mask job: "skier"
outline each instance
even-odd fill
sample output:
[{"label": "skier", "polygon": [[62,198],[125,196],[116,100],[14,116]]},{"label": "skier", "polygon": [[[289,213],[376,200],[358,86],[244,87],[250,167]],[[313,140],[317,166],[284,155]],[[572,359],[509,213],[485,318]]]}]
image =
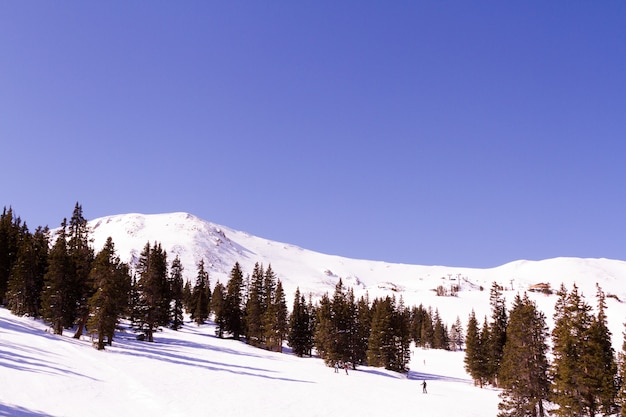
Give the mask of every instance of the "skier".
[{"label": "skier", "polygon": [[339,366],[338,362],[335,362],[334,366],[335,370],[335,373],[338,373],[339,371]]},{"label": "skier", "polygon": [[421,384],[423,388],[423,393],[426,394],[427,392],[427,384],[425,380],[423,380],[422,384]]},{"label": "skier", "polygon": [[348,365],[347,361],[344,365],[344,367],[346,375],[348,375]]}]

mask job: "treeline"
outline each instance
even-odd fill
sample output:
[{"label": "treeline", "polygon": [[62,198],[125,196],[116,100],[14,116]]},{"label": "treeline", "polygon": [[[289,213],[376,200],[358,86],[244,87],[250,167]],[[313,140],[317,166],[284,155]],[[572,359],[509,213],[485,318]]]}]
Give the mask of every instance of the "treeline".
[{"label": "treeline", "polygon": [[354,367],[365,363],[406,373],[410,354],[410,342],[425,348],[459,349],[464,341],[460,318],[448,329],[441,319],[438,311],[421,306],[409,308],[394,297],[376,298],[371,303],[366,295],[356,300],[352,289],[345,288],[340,279],[332,295],[326,294],[314,304],[310,295],[306,297],[297,289],[289,315],[283,285],[270,266],[255,265],[251,275],[245,276],[239,264],[235,264],[225,284],[218,282],[212,287],[203,260],[198,264],[194,284],[183,282],[183,267],[178,256],[169,265],[166,252],[158,242],[147,243],[140,254],[134,274],[117,256],[113,240],[109,238],[100,252],[95,253],[91,245],[91,238],[81,207],[77,202],[69,222],[63,220],[55,238],[51,240],[48,228],[37,228],[34,233],[6,207],[0,217],[0,299],[14,314],[40,317],[50,325],[54,333],[60,334],[66,329],[75,329],[74,337],[78,338],[86,332],[97,338],[97,347],[102,349],[113,340],[115,328],[123,317],[128,319],[144,340],[153,341],[154,332],[163,326],[177,330],[182,326],[185,311],[198,326],[214,318],[217,337],[231,337],[262,348],[281,352],[285,340],[297,356],[311,355],[314,349],[328,364],[349,363]]},{"label": "treeline", "polygon": [[[570,292],[563,284],[557,294],[554,317],[554,329],[549,333],[545,316],[526,294],[515,296],[511,309],[507,312],[500,288],[495,282],[491,290],[490,299],[492,310],[491,320],[485,319],[481,328],[473,311],[470,315],[467,328],[465,366],[477,385],[489,384],[502,388],[498,417],[537,416],[553,415],[567,417],[626,415],[626,387],[623,382],[626,375],[626,341],[616,357],[607,324],[605,294],[597,285],[597,306],[595,315],[575,284]],[[550,362],[548,343],[550,337],[552,345]]]}]

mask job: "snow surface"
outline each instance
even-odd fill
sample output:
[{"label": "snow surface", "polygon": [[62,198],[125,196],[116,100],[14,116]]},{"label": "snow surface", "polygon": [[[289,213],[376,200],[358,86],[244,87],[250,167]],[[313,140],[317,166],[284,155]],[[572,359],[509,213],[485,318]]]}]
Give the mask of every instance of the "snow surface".
[{"label": "snow surface", "polygon": [[[342,369],[337,375],[318,358],[299,358],[289,353],[275,353],[250,347],[241,342],[215,338],[213,325],[198,326],[188,323],[178,332],[166,329],[155,336],[155,343],[139,342],[129,333],[119,332],[112,346],[103,351],[95,350],[86,336],[81,340],[72,339],[70,332],[62,336],[51,335],[40,321],[12,316],[6,309],[0,308],[0,370],[2,385],[0,392],[0,416],[44,417],[125,416],[286,416],[406,416],[410,415],[445,416],[495,416],[497,408],[498,390],[476,388],[463,370],[463,353],[414,349],[409,377],[379,368],[363,367],[346,375]],[[428,384],[428,394],[422,394],[421,382],[425,379]]]}]

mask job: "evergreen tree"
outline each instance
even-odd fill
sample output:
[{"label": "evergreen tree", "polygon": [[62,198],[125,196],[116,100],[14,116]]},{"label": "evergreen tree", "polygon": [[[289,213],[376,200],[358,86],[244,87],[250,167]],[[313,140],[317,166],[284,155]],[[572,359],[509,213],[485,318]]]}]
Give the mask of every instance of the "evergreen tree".
[{"label": "evergreen tree", "polygon": [[147,342],[154,342],[153,333],[161,326],[165,326],[169,324],[170,303],[171,299],[167,276],[167,256],[160,243],[155,243],[152,248],[148,242],[140,255],[137,267],[137,271],[139,278],[137,283],[139,295],[139,303],[136,309],[136,315],[138,319],[138,329],[144,333]]},{"label": "evergreen tree", "polygon": [[502,358],[504,346],[506,342],[506,332],[508,321],[505,300],[502,295],[502,289],[494,280],[490,292],[490,303],[492,314],[489,329],[489,343],[486,347],[488,358],[488,379],[493,385],[498,386],[498,381],[500,365]]},{"label": "evergreen tree", "polygon": [[618,355],[618,384],[619,388],[617,398],[617,402],[620,410],[619,417],[626,417],[626,322],[624,325],[624,330],[622,335],[623,339],[622,348]]},{"label": "evergreen tree", "polygon": [[507,335],[500,370],[500,383],[503,389],[500,395],[502,400],[499,406],[500,412],[498,417],[543,417],[546,413],[544,407],[549,395],[548,362],[546,355],[548,331],[543,313],[538,310],[535,304],[525,294],[522,299],[518,294],[514,300],[507,328]]},{"label": "evergreen tree", "polygon": [[183,296],[183,304],[186,312],[190,314],[192,307],[192,293],[191,282],[188,280],[186,280],[183,289],[182,298]]},{"label": "evergreen tree", "polygon": [[433,342],[432,347],[435,349],[442,349],[449,350],[449,338],[448,331],[446,327],[442,321],[437,308],[436,308],[433,321]]},{"label": "evergreen tree", "polygon": [[459,316],[457,316],[455,321],[453,325],[451,326],[450,331],[450,343],[452,350],[456,351],[457,350],[462,350],[464,338],[463,327]]},{"label": "evergreen tree", "polygon": [[12,313],[18,315],[27,315],[35,317],[40,316],[40,301],[47,264],[49,238],[47,229],[37,228],[34,234],[29,233],[25,223],[22,228],[20,241],[17,253],[17,257],[12,267],[9,282],[7,297],[7,304]]},{"label": "evergreen tree", "polygon": [[354,347],[354,364],[367,364],[367,352],[371,326],[372,318],[371,312],[369,304],[368,295],[361,297],[356,304],[355,338]]},{"label": "evergreen tree", "polygon": [[434,330],[433,315],[432,310],[429,306],[429,309],[425,310],[425,313],[422,318],[421,323],[420,336],[421,346],[425,348],[433,348],[435,343],[434,336]]},{"label": "evergreen tree", "polygon": [[219,338],[223,338],[226,325],[226,313],[225,306],[226,294],[226,290],[223,285],[218,281],[216,284],[212,293],[211,302],[211,310],[214,314],[215,318],[216,330],[216,334]]},{"label": "evergreen tree", "polygon": [[288,324],[288,310],[286,305],[285,296],[281,281],[277,279],[276,290],[273,298],[270,302],[266,316],[267,318],[271,318],[271,321],[267,319],[265,321],[265,334],[266,344],[269,349],[273,351],[282,352],[282,342],[287,338]]},{"label": "evergreen tree", "polygon": [[68,244],[67,248],[72,267],[71,284],[69,296],[75,306],[74,318],[79,322],[74,337],[78,339],[82,334],[89,315],[89,310],[88,301],[95,290],[93,285],[89,280],[89,276],[94,256],[94,252],[90,244],[89,229],[87,224],[87,220],[83,217],[82,206],[77,202],[69,223],[68,234]]},{"label": "evergreen tree", "polygon": [[467,328],[467,332],[465,340],[465,344],[466,348],[464,361],[466,370],[473,378],[475,385],[479,385],[481,389],[486,381],[487,369],[487,360],[484,347],[482,340],[484,336],[484,330],[481,332],[473,309],[469,317]]},{"label": "evergreen tree", "polygon": [[373,314],[372,317],[372,325],[368,344],[367,357],[369,366],[380,367],[385,367],[389,364],[393,363],[394,353],[394,339],[392,323],[394,310],[393,300],[388,296],[383,299],[375,299],[372,305]]},{"label": "evergreen tree", "polygon": [[246,342],[254,346],[261,347],[265,345],[263,325],[263,317],[265,313],[264,308],[266,308],[264,286],[264,273],[262,265],[256,263],[254,267],[248,292],[248,297],[245,308],[245,320]]},{"label": "evergreen tree", "polygon": [[618,387],[616,382],[617,368],[614,352],[611,341],[611,333],[608,328],[605,311],[606,307],[605,294],[596,283],[598,307],[597,315],[592,318],[585,340],[584,354],[579,365],[584,369],[587,393],[586,398],[586,404],[589,414],[594,416],[598,413],[605,415],[612,415],[617,408],[616,399]]},{"label": "evergreen tree", "polygon": [[196,281],[192,293],[191,312],[190,310],[191,319],[198,325],[204,324],[209,317],[210,313],[210,289],[209,276],[204,267],[204,261],[202,258],[197,266],[197,274]]},{"label": "evergreen tree", "polygon": [[42,293],[42,318],[51,325],[54,333],[61,335],[65,326],[73,321],[74,313],[74,308],[67,295],[69,291],[68,284],[70,282],[71,270],[70,260],[67,252],[66,229],[67,225],[64,219],[57,233],[57,238],[48,256],[48,266],[47,271],[44,277],[44,289]]},{"label": "evergreen tree", "polygon": [[[171,328],[174,330],[178,330],[183,326],[184,320],[183,310],[184,302],[183,275],[182,275],[183,267],[179,257],[177,256],[172,262],[170,270],[170,290],[172,301],[172,317]],[[207,299],[207,315],[208,317],[209,302]],[[210,291],[208,288],[207,292],[210,296]]]},{"label": "evergreen tree", "polygon": [[8,287],[8,283],[12,268],[17,259],[18,249],[20,239],[21,221],[19,217],[14,217],[13,211],[10,206],[7,210],[6,205],[0,217],[0,304],[6,304],[6,294]]},{"label": "evergreen tree", "polygon": [[553,412],[559,416],[578,417],[590,415],[589,412],[595,407],[590,401],[589,390],[590,384],[584,368],[580,366],[586,355],[585,341],[592,321],[589,306],[579,293],[576,284],[568,295],[563,284],[558,292],[554,318],[555,324],[552,334],[554,360],[551,371],[552,383],[552,401],[559,407]]},{"label": "evergreen tree", "polygon": [[426,320],[430,320],[427,309],[426,310],[421,303],[418,307],[413,307],[411,311],[411,334],[412,338],[417,346],[422,347],[426,347],[426,342],[422,338],[422,331],[423,325]]},{"label": "evergreen tree", "polygon": [[309,318],[307,315],[305,300],[301,294],[298,286],[295,293],[292,309],[289,319],[288,345],[292,348],[293,353],[302,358],[307,352],[307,341],[312,338],[308,331]]},{"label": "evergreen tree", "polygon": [[114,332],[119,320],[125,312],[128,305],[128,295],[131,285],[131,279],[128,266],[120,261],[116,254],[112,238],[109,237],[101,251],[97,254],[90,272],[89,281],[93,283],[94,289],[93,294],[88,301],[90,313],[87,325],[91,331],[98,334],[97,348],[101,350],[105,348],[105,336],[107,339],[107,344],[111,345],[114,336]]},{"label": "evergreen tree", "polygon": [[[394,353],[392,363],[386,365],[387,368],[398,372],[408,372],[406,366],[410,361],[411,357],[410,346],[411,339],[410,334],[410,310],[404,306],[404,303],[402,297],[393,312],[392,326],[393,330],[394,348]],[[447,336],[447,332],[444,328],[444,332]],[[446,335],[442,340],[447,339]],[[441,343],[448,343],[445,341]]]},{"label": "evergreen tree", "polygon": [[332,313],[331,302],[328,293],[323,295],[315,309],[315,322],[314,345],[320,357],[324,360],[327,365],[334,365],[335,363],[330,357],[332,350],[332,346],[335,340],[334,333],[334,327],[332,321]]},{"label": "evergreen tree", "polygon": [[228,283],[224,306],[225,321],[224,332],[231,334],[234,339],[238,340],[243,333],[244,329],[243,317],[242,300],[243,275],[238,261],[231,271]]}]

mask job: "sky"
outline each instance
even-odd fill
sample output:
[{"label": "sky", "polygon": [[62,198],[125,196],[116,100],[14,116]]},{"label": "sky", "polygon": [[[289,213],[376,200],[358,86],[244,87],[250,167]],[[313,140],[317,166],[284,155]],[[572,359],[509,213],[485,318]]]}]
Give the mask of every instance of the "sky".
[{"label": "sky", "polygon": [[325,253],[355,258],[414,264],[488,268],[519,259],[539,260],[560,256],[626,258],[626,3],[619,1],[593,2],[579,1],[450,1],[395,1],[291,2],[217,1],[0,2],[0,206],[11,206],[32,231],[37,226],[57,227],[79,201],[88,220],[112,214],[188,212],[209,221],[270,239]]}]

